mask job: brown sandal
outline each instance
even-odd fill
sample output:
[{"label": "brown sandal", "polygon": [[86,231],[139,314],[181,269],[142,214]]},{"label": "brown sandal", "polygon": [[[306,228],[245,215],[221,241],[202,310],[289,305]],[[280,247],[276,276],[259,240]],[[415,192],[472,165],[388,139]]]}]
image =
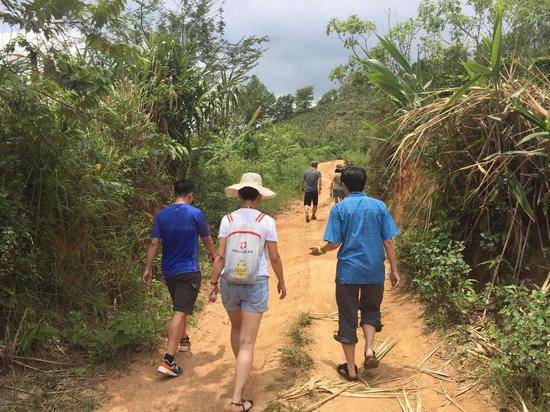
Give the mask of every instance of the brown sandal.
[{"label": "brown sandal", "polygon": [[[246,412],[251,410],[254,404],[255,403],[251,400],[249,400],[245,401],[243,398],[240,403],[231,402],[231,405],[241,407],[243,412]],[[250,407],[249,408],[245,408],[244,402],[249,402],[250,403]]]},{"label": "brown sandal", "polygon": [[364,364],[364,368],[367,369],[371,369],[378,368],[379,364],[379,360],[377,358],[375,353],[373,351],[373,355],[371,356],[365,356]]},{"label": "brown sandal", "polygon": [[345,363],[337,366],[337,372],[347,380],[350,381],[357,381],[358,379],[358,370],[356,366],[355,367],[356,376],[354,377],[350,376],[347,365],[347,363]]}]

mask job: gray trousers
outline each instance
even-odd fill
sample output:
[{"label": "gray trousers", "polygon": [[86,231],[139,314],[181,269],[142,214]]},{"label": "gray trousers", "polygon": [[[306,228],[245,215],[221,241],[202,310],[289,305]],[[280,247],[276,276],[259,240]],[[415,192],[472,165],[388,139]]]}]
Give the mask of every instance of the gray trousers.
[{"label": "gray trousers", "polygon": [[380,332],[382,328],[380,307],[382,302],[384,289],[384,284],[346,284],[336,283],[336,298],[338,309],[339,317],[338,321],[339,327],[338,333],[333,337],[338,341],[347,344],[354,344],[358,342],[357,334],[358,310],[361,314],[360,325],[368,324],[374,326],[377,332]]}]

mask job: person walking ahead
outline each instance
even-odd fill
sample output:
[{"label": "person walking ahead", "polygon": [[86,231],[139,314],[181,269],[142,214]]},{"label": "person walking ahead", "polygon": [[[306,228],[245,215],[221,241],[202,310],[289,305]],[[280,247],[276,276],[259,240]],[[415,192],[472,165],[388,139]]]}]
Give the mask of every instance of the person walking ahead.
[{"label": "person walking ahead", "polygon": [[173,316],[168,327],[168,342],[166,354],[158,367],[157,371],[172,377],[181,375],[182,369],[176,365],[175,358],[177,351],[185,351],[189,349],[190,341],[186,331],[186,324],[187,316],[192,314],[201,284],[201,275],[199,265],[198,237],[200,236],[212,261],[215,256],[214,243],[210,235],[206,221],[200,209],[191,206],[193,199],[193,186],[191,182],[186,180],[178,180],[174,184],[176,198],[175,203],[167,207],[156,214],[151,235],[151,242],[147,252],[145,270],[143,276],[144,282],[149,283],[153,275],[153,262],[159,246],[162,239],[162,269],[173,304]]},{"label": "person walking ahead", "polygon": [[383,299],[385,271],[384,257],[384,248],[387,254],[391,267],[390,280],[393,289],[399,285],[400,279],[397,267],[393,239],[399,232],[388,209],[382,201],[368,197],[363,192],[366,181],[366,173],[363,168],[351,167],[342,171],[341,178],[346,198],[332,208],[324,235],[325,245],[311,248],[311,254],[316,256],[338,249],[338,260],[336,272],[336,298],[339,316],[338,323],[338,331],[334,338],[342,344],[346,362],[337,367],[337,372],[349,380],[357,380],[357,368],[355,364],[355,346],[358,341],[357,334],[358,308],[361,313],[360,325],[363,331],[366,343],[364,354],[364,365],[365,369],[378,367],[378,360],[373,349],[375,333],[382,330],[380,307]]},{"label": "person walking ahead", "polygon": [[310,223],[309,210],[313,202],[312,215],[311,220],[317,220],[316,215],[318,204],[318,196],[322,189],[322,185],[321,172],[317,170],[318,162],[312,160],[311,164],[311,168],[304,172],[301,182],[301,191],[304,192],[304,208],[306,223]]},{"label": "person walking ahead", "polygon": [[333,198],[334,198],[335,204],[339,203],[345,197],[341,182],[341,173],[344,169],[342,165],[337,165],[335,170],[335,174],[331,186],[330,191]]}]

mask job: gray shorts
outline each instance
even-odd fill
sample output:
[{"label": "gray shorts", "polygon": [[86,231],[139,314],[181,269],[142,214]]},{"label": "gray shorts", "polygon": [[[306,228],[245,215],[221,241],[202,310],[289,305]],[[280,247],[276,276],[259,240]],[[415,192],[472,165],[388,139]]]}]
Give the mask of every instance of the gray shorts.
[{"label": "gray shorts", "polygon": [[192,314],[194,307],[201,285],[201,272],[191,272],[189,273],[184,273],[171,277],[165,278],[165,281],[172,299],[174,311]]},{"label": "gray shorts", "polygon": [[223,275],[220,281],[222,301],[224,306],[227,311],[241,311],[262,313],[268,311],[268,304],[269,290],[268,277],[258,277],[255,284],[249,285],[230,284]]}]

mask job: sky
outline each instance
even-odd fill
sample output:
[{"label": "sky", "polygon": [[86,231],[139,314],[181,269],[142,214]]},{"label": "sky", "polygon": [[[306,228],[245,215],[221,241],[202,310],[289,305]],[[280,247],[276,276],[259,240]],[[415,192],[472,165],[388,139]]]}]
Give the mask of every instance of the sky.
[{"label": "sky", "polygon": [[229,40],[237,40],[245,35],[270,36],[270,41],[267,50],[260,63],[253,71],[267,87],[272,92],[278,96],[293,93],[299,88],[310,85],[314,86],[317,99],[325,92],[336,85],[328,79],[329,72],[337,65],[345,62],[349,54],[335,35],[326,36],[326,25],[332,17],[344,19],[355,13],[364,19],[375,21],[381,33],[387,31],[388,10],[390,10],[392,24],[415,16],[420,0],[256,0],[226,0],[225,5],[226,34]]},{"label": "sky", "polygon": [[[416,11],[420,0],[225,0],[226,35],[229,40],[236,41],[246,35],[266,36],[270,38],[266,51],[259,64],[253,71],[274,95],[294,94],[297,89],[313,84],[317,100],[325,92],[337,85],[328,79],[328,75],[332,68],[345,62],[349,54],[335,35],[326,36],[326,26],[332,17],[344,19],[355,13],[362,18],[376,22],[379,33],[386,33],[389,10],[392,24],[416,15]],[[14,34],[7,25],[0,23],[0,45],[9,40]],[[222,0],[215,0],[216,5],[220,4]]]}]

